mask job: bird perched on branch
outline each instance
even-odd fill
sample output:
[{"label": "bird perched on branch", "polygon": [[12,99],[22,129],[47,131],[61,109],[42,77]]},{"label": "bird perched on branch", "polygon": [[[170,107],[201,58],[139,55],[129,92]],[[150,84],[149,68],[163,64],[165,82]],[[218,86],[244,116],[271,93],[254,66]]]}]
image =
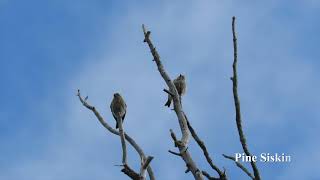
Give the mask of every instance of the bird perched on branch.
[{"label": "bird perched on branch", "polygon": [[126,110],[127,106],[125,102],[119,93],[115,93],[112,101],[110,105],[111,111],[113,116],[117,123],[116,124],[116,128],[120,127],[119,126],[118,121],[119,118],[122,122],[120,123],[123,123],[126,113]]},{"label": "bird perched on branch", "polygon": [[[180,97],[184,94],[185,94],[186,90],[186,83],[185,76],[180,74],[173,82],[177,90]],[[170,107],[172,99],[171,95],[169,93],[168,98],[168,99],[166,103],[165,102],[165,106],[166,106]]]}]

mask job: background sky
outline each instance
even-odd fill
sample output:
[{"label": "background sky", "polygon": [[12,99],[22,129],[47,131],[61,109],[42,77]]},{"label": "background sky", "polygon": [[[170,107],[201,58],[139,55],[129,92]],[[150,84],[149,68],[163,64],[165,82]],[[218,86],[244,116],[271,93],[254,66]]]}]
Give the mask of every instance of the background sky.
[{"label": "background sky", "polygon": [[[199,135],[205,142],[215,162],[220,168],[225,167],[230,179],[249,179],[232,162],[222,158],[221,153],[231,154],[242,151],[236,129],[231,80],[233,55],[231,24],[232,15],[237,17],[239,72],[239,91],[242,108],[243,124],[249,147],[253,154],[265,152],[288,153],[292,158],[292,163],[258,163],[263,179],[287,180],[295,179],[320,180],[319,164],[320,156],[319,132],[320,126],[319,65],[319,30],[320,4],[317,0],[295,1],[230,1],[207,0],[191,1],[145,1],[59,0],[54,1],[32,0],[28,1],[10,0],[0,0],[0,80],[1,84],[0,123],[0,180],[70,180],[127,179],[116,165],[121,163],[121,148],[119,138],[109,133],[101,126],[92,113],[81,105],[76,96],[76,89],[81,89],[83,96],[89,95],[89,103],[97,107],[108,123],[115,124],[109,109],[114,92],[121,92],[127,103],[128,109],[124,128],[144,150],[146,154],[156,156],[151,165],[158,180],[178,180],[193,179],[191,174],[184,174],[185,164],[180,158],[169,154],[167,150],[175,150],[168,131],[171,127],[180,137],[178,123],[174,113],[163,106],[167,96],[162,90],[165,85],[158,72],[147,47],[143,42],[142,22],[152,31],[152,39],[158,50],[167,71],[172,78],[181,73],[186,75],[188,87],[183,103],[190,120]],[[199,167],[215,175],[206,162],[199,149],[192,140],[189,149]],[[139,158],[133,149],[129,147],[129,162],[135,169],[139,167]]]}]

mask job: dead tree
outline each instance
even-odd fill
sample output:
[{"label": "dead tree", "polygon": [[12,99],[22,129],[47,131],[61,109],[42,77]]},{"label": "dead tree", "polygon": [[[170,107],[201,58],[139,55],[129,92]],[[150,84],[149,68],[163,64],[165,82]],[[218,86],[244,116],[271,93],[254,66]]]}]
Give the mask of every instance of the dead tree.
[{"label": "dead tree", "polygon": [[[148,31],[144,25],[142,26],[144,37],[144,41],[148,46],[151,52],[153,59],[162,78],[165,82],[168,88],[163,90],[172,98],[173,104],[173,109],[177,117],[182,136],[178,139],[177,137],[172,129],[170,129],[170,134],[175,146],[179,152],[169,150],[170,153],[181,158],[185,162],[186,168],[185,173],[191,172],[195,180],[202,180],[206,178],[210,180],[227,180],[226,169],[221,170],[213,161],[204,142],[200,138],[197,134],[195,129],[192,126],[186,114],[183,110],[183,104],[180,96],[173,82],[166,71],[161,61],[160,56],[152,42],[150,36],[152,31]],[[122,156],[122,164],[123,168],[121,171],[133,180],[146,180],[146,173],[148,172],[150,180],[154,180],[155,178],[150,163],[154,157],[150,156],[146,156],[142,149],[139,146],[130,136],[126,134],[122,126],[122,121],[118,117],[117,121],[119,124],[119,131],[113,128],[104,120],[95,107],[88,104],[87,98],[83,99],[80,93],[79,89],[77,95],[80,101],[85,107],[93,112],[99,121],[107,130],[113,134],[120,136],[123,151]],[[235,16],[232,20],[233,45],[234,49],[233,74],[231,78],[233,85],[233,92],[236,115],[236,123],[241,145],[244,152],[247,156],[252,156],[248,149],[245,136],[242,127],[242,123],[240,107],[240,102],[238,92],[237,63],[237,41],[235,29]],[[203,152],[203,154],[209,166],[216,174],[215,176],[210,175],[208,172],[201,170],[192,157],[188,149],[189,142],[192,137]],[[129,142],[139,154],[141,161],[140,172],[134,171],[128,164],[126,158],[127,154],[126,149],[126,142]],[[253,174],[239,162],[236,161],[234,157],[223,154],[224,157],[231,160],[246,174],[253,180],[260,180],[259,171],[254,161],[250,163],[253,171]]]}]

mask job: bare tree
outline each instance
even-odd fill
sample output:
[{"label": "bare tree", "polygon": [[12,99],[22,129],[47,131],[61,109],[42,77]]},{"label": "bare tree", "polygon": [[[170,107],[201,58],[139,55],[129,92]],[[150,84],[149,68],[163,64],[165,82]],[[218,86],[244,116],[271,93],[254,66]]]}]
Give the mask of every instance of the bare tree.
[{"label": "bare tree", "polygon": [[[147,30],[143,24],[142,26],[144,37],[144,41],[148,46],[151,52],[153,59],[162,78],[168,87],[169,88],[163,90],[168,94],[169,98],[168,99],[173,101],[173,109],[176,114],[182,136],[178,139],[177,137],[172,129],[170,129],[170,134],[174,143],[174,145],[178,151],[169,150],[170,153],[181,158],[185,162],[186,168],[185,173],[191,172],[195,180],[202,180],[206,178],[210,180],[227,180],[226,170],[223,167],[223,170],[216,165],[214,163],[205,144],[196,133],[183,109],[183,105],[181,95],[182,93],[178,91],[174,81],[172,81],[165,69],[160,59],[160,56],[150,38],[151,32]],[[93,112],[103,127],[111,133],[119,136],[122,144],[122,164],[123,168],[121,171],[133,180],[146,180],[146,173],[148,172],[150,180],[154,180],[155,178],[150,163],[154,157],[150,156],[146,156],[145,154],[138,144],[129,135],[125,133],[120,116],[116,117],[117,123],[119,126],[119,131],[111,127],[102,117],[95,107],[88,104],[87,98],[83,99],[80,93],[79,89],[77,95],[80,101],[85,107]],[[234,46],[233,76],[231,79],[233,83],[233,92],[236,114],[236,122],[240,140],[244,153],[248,156],[252,156],[248,149],[246,139],[242,127],[242,123],[240,107],[240,102],[238,92],[237,61],[237,39],[235,29],[235,16],[232,20],[233,48]],[[192,157],[188,149],[188,145],[192,137],[203,152],[203,154],[209,166],[216,174],[215,176],[210,175],[210,173],[200,169]],[[127,162],[126,142],[133,146],[139,155],[141,160],[140,165],[140,171],[138,172],[132,169]],[[260,180],[259,171],[254,161],[250,163],[253,171],[253,175],[244,165],[236,161],[235,157],[223,154],[224,157],[231,160],[246,174],[252,179],[256,180]]]}]

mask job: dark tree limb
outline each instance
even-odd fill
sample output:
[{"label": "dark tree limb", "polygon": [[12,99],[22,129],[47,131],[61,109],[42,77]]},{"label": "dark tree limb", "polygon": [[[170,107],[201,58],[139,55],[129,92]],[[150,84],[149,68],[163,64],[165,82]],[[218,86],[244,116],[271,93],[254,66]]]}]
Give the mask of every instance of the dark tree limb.
[{"label": "dark tree limb", "polygon": [[216,178],[209,175],[208,172],[204,171],[202,171],[202,174],[209,180],[220,180],[220,178]]},{"label": "dark tree limb", "polygon": [[166,89],[164,89],[162,90],[168,94],[173,97],[175,95]]},{"label": "dark tree limb", "polygon": [[126,164],[125,164],[123,169],[120,171],[122,172],[128,176],[133,180],[140,180],[140,175],[137,173]]},{"label": "dark tree limb", "polygon": [[216,179],[226,180],[227,178],[225,172],[220,170],[213,162],[212,158],[211,158],[207,149],[204,143],[197,134],[196,132],[191,125],[186,115],[184,114],[187,121],[187,124],[190,132],[192,136],[202,150],[207,161],[211,168],[215,170],[218,174],[219,176],[220,177]]},{"label": "dark tree limb", "polygon": [[[87,99],[88,98],[84,99],[81,97],[80,90],[78,90],[77,95],[79,99],[83,106],[92,111],[95,115],[103,127],[113,134],[118,135],[116,136],[121,136],[120,132],[113,128],[107,123],[96,109],[95,107],[89,104],[88,105]],[[147,159],[148,159],[151,157],[146,158],[146,157],[143,151],[140,147],[135,141],[134,139],[133,139],[128,135],[124,132],[123,133],[125,138],[132,146],[137,152],[142,160]],[[123,168],[121,171],[130,177],[131,179],[136,180],[141,180],[142,177],[141,174],[137,173],[128,166],[128,164],[123,164]],[[150,165],[149,164],[151,161],[153,157],[147,161],[149,161],[147,165],[145,166],[149,175],[150,180],[155,180],[155,177],[152,169]],[[134,179],[137,178],[136,175],[136,173],[139,177],[138,179]]]},{"label": "dark tree limb", "polygon": [[237,166],[238,167],[252,179],[254,180],[255,179],[253,175],[250,173],[248,169],[243,166],[239,161],[238,163],[234,157],[223,154],[224,157],[233,161],[234,161]]},{"label": "dark tree limb", "polygon": [[168,150],[168,152],[174,155],[182,157],[181,156],[181,154],[170,150]]},{"label": "dark tree limb", "polygon": [[[235,29],[235,17],[233,17],[232,19],[232,23],[233,43],[234,53],[233,70],[233,77],[231,77],[231,79],[233,83],[233,91],[234,101],[236,113],[236,122],[240,140],[244,153],[248,156],[252,156],[248,149],[245,136],[243,131],[242,124],[241,113],[240,106],[240,102],[238,92],[238,86],[237,67],[237,39]],[[255,162],[251,161],[251,166],[253,170],[254,174],[255,180],[259,180],[261,179],[260,176],[259,171],[257,167]]]}]

